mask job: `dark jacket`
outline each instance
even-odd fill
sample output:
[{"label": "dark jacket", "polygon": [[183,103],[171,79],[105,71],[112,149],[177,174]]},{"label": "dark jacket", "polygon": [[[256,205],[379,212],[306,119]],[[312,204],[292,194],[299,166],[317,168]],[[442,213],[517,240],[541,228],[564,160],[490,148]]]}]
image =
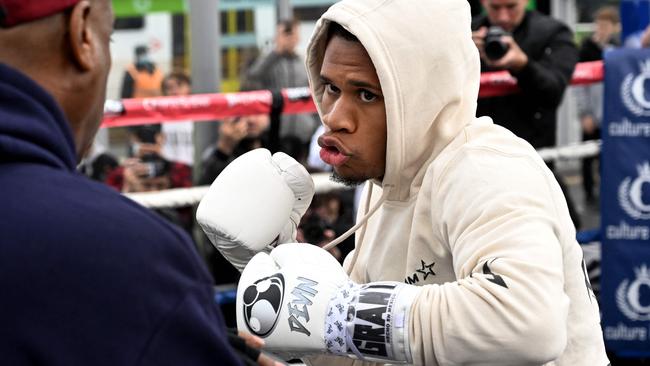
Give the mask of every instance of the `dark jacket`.
[{"label": "dark jacket", "polygon": [[[511,73],[517,80],[521,92],[513,95],[479,99],[477,116],[486,115],[492,117],[495,123],[502,125],[537,148],[555,145],[556,131],[556,111],[562,99],[563,94],[570,80],[578,59],[578,53],[571,30],[561,22],[535,11],[528,11],[522,22],[513,32],[513,38],[529,59],[528,65],[518,73]],[[471,29],[476,30],[483,26],[490,26],[487,16],[483,15],[474,19]],[[482,71],[494,71],[482,63]]]},{"label": "dark jacket", "polygon": [[187,235],[105,185],[91,181],[75,171],[76,160],[72,133],[62,112],[54,99],[33,81],[15,70],[0,64],[0,206],[3,210],[0,228],[0,365],[25,365],[219,365],[240,364],[228,346],[221,313],[214,301],[213,282]]},{"label": "dark jacket", "polygon": [[[246,89],[250,90],[263,89],[277,90],[283,88],[308,87],[308,78],[303,59],[295,54],[280,54],[274,51],[268,53],[259,57],[250,67],[246,74],[244,84]],[[298,137],[303,143],[307,144],[310,140],[319,123],[317,116],[313,114],[298,114],[296,115],[283,115],[281,119],[280,132],[280,137],[293,136]]]},{"label": "dark jacket", "polygon": [[579,62],[585,62],[601,60],[604,58],[603,53],[606,49],[612,49],[620,46],[620,39],[618,34],[615,34],[609,39],[605,45],[605,49],[599,44],[594,41],[591,36],[586,37],[582,42],[579,51]]},{"label": "dark jacket", "polygon": [[268,148],[268,132],[263,132],[258,138],[250,138],[248,137],[241,140],[230,155],[228,155],[217,149],[215,146],[211,147],[205,152],[206,156],[203,161],[203,169],[199,181],[199,185],[211,185],[216,178],[233,160],[247,152],[259,147]]}]

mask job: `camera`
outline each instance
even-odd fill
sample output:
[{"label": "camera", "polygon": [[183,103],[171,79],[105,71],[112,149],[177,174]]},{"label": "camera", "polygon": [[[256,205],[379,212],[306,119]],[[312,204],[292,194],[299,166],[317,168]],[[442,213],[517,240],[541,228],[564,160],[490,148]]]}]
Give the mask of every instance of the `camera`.
[{"label": "camera", "polygon": [[303,232],[304,238],[306,242],[317,245],[325,240],[326,240],[325,231],[331,228],[321,217],[314,213],[312,213],[305,217],[304,217],[301,223],[301,228]]},{"label": "camera", "polygon": [[149,162],[147,163],[143,163],[143,165],[147,167],[146,172],[143,176],[145,178],[154,178],[163,175],[161,172],[163,171],[160,164],[156,164],[155,162]]},{"label": "camera", "polygon": [[141,178],[154,178],[162,176],[168,174],[170,169],[170,165],[168,161],[161,157],[155,154],[145,154],[141,159],[142,164],[147,167],[146,173]]},{"label": "camera", "polygon": [[485,39],[485,44],[484,48],[486,56],[491,60],[497,60],[502,58],[507,52],[509,48],[508,44],[504,43],[501,39],[503,36],[510,35],[504,29],[498,26],[491,26],[488,30]]}]

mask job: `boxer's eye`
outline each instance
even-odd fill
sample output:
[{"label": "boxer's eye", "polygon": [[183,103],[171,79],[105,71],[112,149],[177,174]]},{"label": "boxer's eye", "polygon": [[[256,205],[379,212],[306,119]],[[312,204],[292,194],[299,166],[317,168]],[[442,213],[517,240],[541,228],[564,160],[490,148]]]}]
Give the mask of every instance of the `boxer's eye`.
[{"label": "boxer's eye", "polygon": [[326,83],[325,85],[325,89],[327,93],[332,94],[338,94],[340,91],[340,89],[339,89],[330,83]]},{"label": "boxer's eye", "polygon": [[371,92],[364,89],[361,89],[359,93],[360,97],[363,102],[372,102],[376,100],[377,100],[378,96],[375,94]]}]

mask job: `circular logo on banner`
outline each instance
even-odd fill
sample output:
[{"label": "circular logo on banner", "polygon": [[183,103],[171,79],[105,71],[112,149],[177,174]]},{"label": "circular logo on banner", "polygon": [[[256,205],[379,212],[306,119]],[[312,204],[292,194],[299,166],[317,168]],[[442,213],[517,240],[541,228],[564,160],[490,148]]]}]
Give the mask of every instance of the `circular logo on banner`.
[{"label": "circular logo on banner", "polygon": [[244,312],[244,320],[247,327],[252,333],[258,336],[263,337],[267,336],[276,326],[282,304],[284,292],[284,277],[279,273],[274,275],[257,280],[254,284],[247,287],[243,294]]},{"label": "circular logo on banner", "polygon": [[639,268],[635,268],[636,279],[630,283],[628,279],[625,279],[619,286],[616,292],[616,303],[621,312],[629,319],[635,321],[646,321],[650,320],[650,304],[641,304],[640,291],[643,286],[650,288],[650,274],[646,265],[644,264]]},{"label": "circular logo on banner", "polygon": [[638,116],[650,116],[650,100],[646,97],[645,88],[645,83],[650,80],[650,60],[647,60],[640,64],[641,73],[637,75],[630,73],[624,79],[620,91],[623,103],[629,111]]},{"label": "circular logo on banner", "polygon": [[625,178],[619,187],[618,194],[620,205],[629,216],[635,219],[645,220],[650,219],[650,203],[645,203],[643,195],[643,187],[647,184],[650,188],[650,164],[647,162],[637,167],[638,175],[633,181],[630,177]]}]

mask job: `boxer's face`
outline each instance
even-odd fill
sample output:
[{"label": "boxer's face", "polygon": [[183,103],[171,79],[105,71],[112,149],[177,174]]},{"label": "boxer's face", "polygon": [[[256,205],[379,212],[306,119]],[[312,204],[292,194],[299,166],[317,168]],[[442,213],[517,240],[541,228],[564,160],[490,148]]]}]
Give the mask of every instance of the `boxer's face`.
[{"label": "boxer's face", "polygon": [[321,69],[320,76],[325,88],[321,104],[323,122],[327,131],[318,139],[321,149],[321,156],[325,162],[333,166],[335,177],[347,184],[358,184],[368,179],[374,178],[381,179],[385,172],[387,131],[385,105],[379,80],[374,66],[368,54],[361,43],[346,40],[335,35],[328,43]]}]

